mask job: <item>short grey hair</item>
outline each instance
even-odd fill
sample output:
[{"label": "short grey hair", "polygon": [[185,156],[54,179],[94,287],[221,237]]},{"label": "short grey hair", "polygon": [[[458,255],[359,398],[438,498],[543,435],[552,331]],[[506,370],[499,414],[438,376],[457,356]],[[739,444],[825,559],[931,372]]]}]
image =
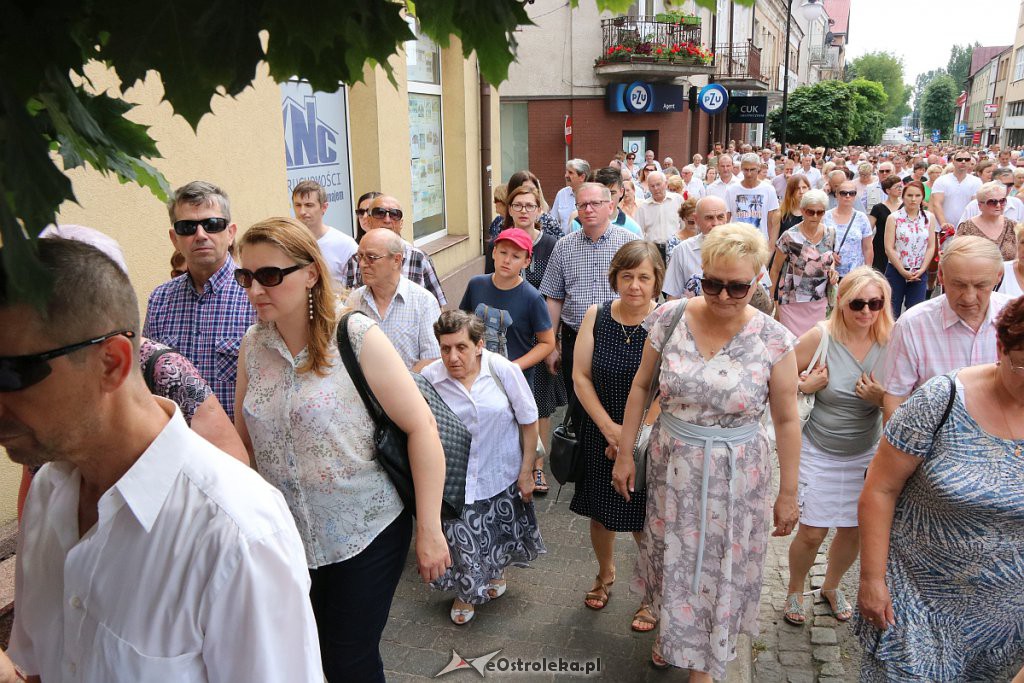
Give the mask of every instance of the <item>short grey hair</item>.
[{"label": "short grey hair", "polygon": [[963,235],[954,238],[946,244],[940,255],[940,265],[945,265],[951,258],[958,256],[965,258],[981,258],[990,261],[996,269],[1001,270],[1003,262],[1000,248],[992,241],[984,237],[971,235]]},{"label": "short grey hair", "polygon": [[807,208],[811,206],[818,206],[827,209],[828,207],[828,197],[824,191],[815,189],[805,192],[800,201],[800,209]]},{"label": "short grey hair", "polygon": [[870,162],[865,161],[858,163],[857,167],[858,173],[865,173],[869,174],[873,172],[874,168]]},{"label": "short grey hair", "polygon": [[1005,167],[996,168],[996,169],[993,173],[993,180],[1005,176],[1014,176],[1014,169]]},{"label": "short grey hair", "polygon": [[993,180],[983,184],[981,186],[977,191],[976,196],[979,205],[987,199],[1000,192],[1005,193],[1006,189],[1004,184],[1001,182]]},{"label": "short grey hair", "polygon": [[762,161],[759,155],[752,152],[747,153],[743,154],[740,161],[741,166],[743,163],[760,165]]},{"label": "short grey hair", "polygon": [[216,202],[224,219],[231,222],[230,205],[227,193],[217,186],[205,181],[193,181],[180,187],[173,192],[167,204],[169,216],[172,225],[176,220],[176,208],[180,205],[186,204],[194,207],[211,206]]},{"label": "short grey hair", "polygon": [[611,195],[609,187],[600,183],[590,182],[585,182],[577,189],[576,194],[577,196],[585,190],[599,190],[601,193],[604,200],[611,200]]},{"label": "short grey hair", "polygon": [[666,175],[661,171],[652,171],[647,176],[648,183],[652,180],[660,178],[662,180],[667,180]]},{"label": "short grey hair", "polygon": [[585,159],[574,158],[566,162],[566,168],[574,171],[577,175],[581,175],[585,177],[590,175],[591,170],[591,166]]}]

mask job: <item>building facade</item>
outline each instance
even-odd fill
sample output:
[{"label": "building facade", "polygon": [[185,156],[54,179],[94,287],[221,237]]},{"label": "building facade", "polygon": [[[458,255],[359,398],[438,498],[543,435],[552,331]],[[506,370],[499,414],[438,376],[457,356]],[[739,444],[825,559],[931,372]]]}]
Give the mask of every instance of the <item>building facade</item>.
[{"label": "building facade", "polygon": [[1005,146],[1017,147],[1024,146],[1024,0],[1021,1],[1018,17],[1014,42],[1009,63],[1005,98],[1004,103],[1000,142]]},{"label": "building facade", "polygon": [[998,120],[1007,81],[1006,73],[1009,69],[1009,55],[1012,45],[978,47],[974,49],[968,76],[966,96],[958,122],[959,135],[965,143],[985,146],[997,142],[999,138]]}]

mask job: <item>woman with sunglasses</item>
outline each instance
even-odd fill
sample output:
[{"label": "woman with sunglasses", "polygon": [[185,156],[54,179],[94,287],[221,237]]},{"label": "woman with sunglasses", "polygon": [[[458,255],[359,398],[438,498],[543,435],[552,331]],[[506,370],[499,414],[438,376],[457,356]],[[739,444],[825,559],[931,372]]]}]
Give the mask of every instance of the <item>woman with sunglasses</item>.
[{"label": "woman with sunglasses", "polygon": [[825,213],[824,224],[836,231],[837,251],[839,258],[837,272],[840,279],[856,267],[873,262],[873,231],[867,215],[856,206],[858,189],[855,182],[847,181],[840,184],[837,191],[837,206]]},{"label": "woman with sunglasses", "polygon": [[656,172],[657,168],[652,164],[645,164],[639,175],[637,191],[640,192],[645,200],[651,198],[651,192],[648,185],[648,179],[650,174]]},{"label": "woman with sunglasses", "polygon": [[[826,317],[827,295],[826,291],[829,284],[836,284],[836,231],[823,223],[829,200],[822,190],[810,190],[799,200],[803,221],[783,233],[778,240],[771,270],[772,290],[778,289],[780,322],[793,333],[802,335]],[[785,275],[780,277],[783,266],[787,267]]]},{"label": "woman with sunglasses", "polygon": [[998,362],[969,367],[930,379],[889,417],[878,450],[869,467],[859,505],[862,553],[856,631],[863,647],[860,680],[865,682],[900,681],[1007,681],[1020,671],[1024,656],[1024,601],[1021,590],[1024,580],[1024,419],[1024,297],[1009,301],[994,322]]},{"label": "woman with sunglasses", "polygon": [[994,181],[983,184],[976,194],[980,214],[960,223],[956,230],[955,236],[972,235],[985,237],[995,243],[999,248],[1004,261],[1012,261],[1016,256],[1016,238],[1014,234],[1014,222],[1004,215],[1006,203],[1006,187],[1000,182]]},{"label": "woman with sunglasses", "polygon": [[889,216],[885,226],[885,249],[888,260],[885,275],[892,289],[892,301],[893,317],[898,319],[902,311],[922,302],[926,294],[928,269],[936,247],[936,234],[932,227],[938,224],[932,214],[922,208],[924,189],[921,183],[914,181],[903,186],[902,197],[904,205]]},{"label": "woman with sunglasses", "polygon": [[382,192],[373,191],[365,193],[358,198],[357,207],[355,211],[357,220],[356,241],[359,242],[364,234],[370,229],[368,219],[369,209],[373,199],[382,196]]},{"label": "woman with sunglasses", "polygon": [[[378,645],[405,561],[412,530],[412,518],[374,454],[375,425],[338,354],[336,335],[340,309],[315,240],[303,225],[290,218],[271,218],[251,226],[240,241],[241,265],[234,275],[256,309],[260,320],[245,333],[239,356],[235,425],[262,475],[281,491],[291,510],[304,545],[312,583],[310,597],[320,636],[321,653],[327,680],[385,681]],[[409,455],[416,491],[416,555],[420,576],[428,582],[439,578],[451,562],[441,526],[440,507],[444,475],[444,457],[433,416],[397,352],[380,329],[365,316],[352,314],[347,320],[349,337],[367,383],[391,421],[407,434]]]},{"label": "woman with sunglasses", "polygon": [[760,420],[769,402],[777,436],[781,485],[774,507],[775,536],[789,535],[798,521],[797,476],[800,442],[796,397],[798,379],[793,347],[796,338],[776,321],[748,305],[770,253],[760,232],[750,225],[733,223],[713,228],[702,241],[702,296],[665,303],[644,321],[649,334],[627,400],[613,471],[613,487],[629,502],[635,493],[635,465],[632,453],[655,368],[660,366],[660,412],[650,437],[647,464],[646,513],[633,586],[659,624],[651,659],[658,668],[670,665],[690,670],[690,682],[701,683],[724,679],[726,663],[734,657],[737,635],[756,632],[770,513],[771,447]]},{"label": "woman with sunglasses", "polygon": [[[873,375],[881,365],[894,322],[891,313],[890,286],[882,275],[867,265],[849,272],[839,286],[836,309],[830,319],[814,327],[800,338],[796,348],[797,366],[801,370],[800,393],[816,396],[809,418],[804,427],[800,464],[800,526],[789,548],[789,584],[784,619],[795,626],[802,626],[806,620],[803,597],[806,578],[820,546],[831,528],[837,528],[830,545],[825,577],[815,596],[824,598],[837,621],[849,621],[853,609],[838,585],[859,552],[857,504],[869,462],[874,454],[881,434],[883,388]],[[825,363],[810,364],[824,334],[828,336]]]}]

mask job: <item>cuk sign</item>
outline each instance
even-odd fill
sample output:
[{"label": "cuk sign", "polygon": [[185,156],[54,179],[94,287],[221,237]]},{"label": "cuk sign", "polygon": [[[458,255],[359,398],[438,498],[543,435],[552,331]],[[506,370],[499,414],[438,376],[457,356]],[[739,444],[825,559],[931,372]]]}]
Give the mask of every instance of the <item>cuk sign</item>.
[{"label": "cuk sign", "polygon": [[287,191],[287,206],[292,206],[292,190],[302,180],[315,180],[325,189],[328,206],[323,219],[326,224],[354,237],[348,131],[347,90],[343,85],[336,93],[314,92],[308,83],[296,79],[280,84],[286,159]]},{"label": "cuk sign", "polygon": [[729,123],[765,123],[767,114],[767,96],[735,96],[730,99],[728,106],[728,115],[727,119]]}]

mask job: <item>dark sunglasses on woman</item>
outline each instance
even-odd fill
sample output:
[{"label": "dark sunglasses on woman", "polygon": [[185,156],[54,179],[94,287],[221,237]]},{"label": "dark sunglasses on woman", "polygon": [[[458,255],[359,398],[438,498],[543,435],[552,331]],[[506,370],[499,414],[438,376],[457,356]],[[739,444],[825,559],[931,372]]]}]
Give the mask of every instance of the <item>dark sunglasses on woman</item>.
[{"label": "dark sunglasses on woman", "polygon": [[863,310],[866,306],[870,311],[875,312],[880,311],[884,305],[883,299],[878,298],[874,298],[869,300],[858,299],[854,299],[849,302],[850,309],[858,312]]},{"label": "dark sunglasses on woman", "polygon": [[196,234],[198,227],[202,227],[206,233],[218,233],[223,231],[228,227],[229,223],[226,218],[218,217],[210,217],[205,219],[195,220],[185,219],[176,221],[172,224],[176,234],[180,236],[190,236]]},{"label": "dark sunglasses on woman", "polygon": [[123,330],[110,333],[91,339],[37,354],[7,357],[0,357],[0,392],[10,392],[22,390],[40,382],[50,375],[52,369],[49,364],[50,360],[102,342],[119,335],[131,338],[135,337],[135,332]]},{"label": "dark sunglasses on woman", "polygon": [[736,299],[741,299],[747,296],[751,288],[757,280],[756,276],[750,283],[742,283],[732,282],[728,283],[708,278],[701,278],[700,281],[703,292],[711,296],[719,296],[724,288],[729,298]]},{"label": "dark sunglasses on woman", "polygon": [[296,271],[305,266],[298,264],[287,268],[269,267],[260,268],[255,271],[241,268],[234,270],[234,277],[237,283],[243,288],[247,289],[251,287],[254,279],[260,284],[265,287],[272,287],[280,285],[286,275]]}]

